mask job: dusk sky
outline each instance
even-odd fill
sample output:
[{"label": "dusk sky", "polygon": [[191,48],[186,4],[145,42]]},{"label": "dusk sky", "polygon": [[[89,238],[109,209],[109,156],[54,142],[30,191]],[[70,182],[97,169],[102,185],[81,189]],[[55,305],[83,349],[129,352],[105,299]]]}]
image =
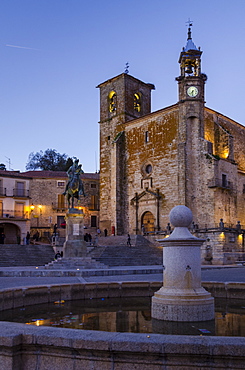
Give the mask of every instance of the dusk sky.
[{"label": "dusk sky", "polygon": [[207,74],[208,78],[206,85],[206,106],[211,108],[245,125],[245,0],[92,0],[0,0],[0,120],[1,128],[0,163],[6,164],[7,168],[24,171],[30,153],[50,148],[79,158],[85,172],[94,172],[99,169],[99,90],[95,86],[123,72],[127,61],[129,65],[129,74],[147,83],[153,83],[157,89],[152,92],[152,112],[178,102],[176,78],[179,74],[178,58],[182,48],[186,44],[188,19],[193,20],[192,36],[194,43],[203,50],[202,61],[202,72]]}]

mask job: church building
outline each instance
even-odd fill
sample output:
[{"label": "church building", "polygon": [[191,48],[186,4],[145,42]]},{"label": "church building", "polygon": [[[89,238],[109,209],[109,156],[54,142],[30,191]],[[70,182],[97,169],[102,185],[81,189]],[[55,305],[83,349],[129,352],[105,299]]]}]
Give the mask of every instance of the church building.
[{"label": "church building", "polygon": [[168,223],[170,210],[177,205],[185,205],[192,210],[194,219],[193,228],[195,235],[206,239],[203,249],[203,260],[219,263],[230,263],[238,259],[244,258],[245,207],[245,127],[220,113],[205,106],[205,83],[208,77],[202,72],[201,63],[202,51],[194,45],[189,26],[187,42],[179,56],[180,74],[177,78],[179,99],[177,103],[151,113],[151,91],[155,85],[140,81],[127,73],[123,73],[104,82],[99,85],[100,93],[100,226],[102,230],[106,228],[119,235],[127,233],[135,234],[164,232]]}]

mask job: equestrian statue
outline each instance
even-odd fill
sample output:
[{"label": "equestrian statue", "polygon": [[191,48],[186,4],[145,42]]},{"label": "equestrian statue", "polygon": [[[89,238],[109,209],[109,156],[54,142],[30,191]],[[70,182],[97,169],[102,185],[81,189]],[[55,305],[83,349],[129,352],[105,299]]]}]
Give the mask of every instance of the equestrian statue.
[{"label": "equestrian statue", "polygon": [[[74,199],[75,197],[78,201],[79,200],[81,195],[84,195],[85,198],[84,186],[80,177],[80,175],[85,172],[82,169],[82,164],[78,165],[79,161],[76,157],[73,163],[70,167],[67,172],[68,178],[65,191],[62,195],[67,195],[68,207],[69,208],[74,208]],[[70,202],[70,198],[71,200],[71,205]]]}]

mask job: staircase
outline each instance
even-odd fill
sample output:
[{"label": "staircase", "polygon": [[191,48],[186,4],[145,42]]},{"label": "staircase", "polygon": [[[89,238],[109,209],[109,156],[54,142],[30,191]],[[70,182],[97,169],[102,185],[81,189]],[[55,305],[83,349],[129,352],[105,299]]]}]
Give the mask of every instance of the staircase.
[{"label": "staircase", "polygon": [[[144,237],[140,235],[131,235],[131,247],[127,246],[127,235],[121,236],[112,236],[104,237],[102,236],[98,238],[98,247],[88,247],[88,254],[85,260],[81,264],[81,261],[77,261],[77,265],[73,268],[106,268],[106,266],[137,266],[158,265],[162,265],[162,247],[156,243],[152,243]],[[51,263],[54,259],[55,254],[52,246],[43,244],[29,245],[4,244],[0,246],[0,267],[29,266],[43,266],[48,264],[47,269],[60,269],[71,268],[70,261],[60,259],[59,262]]]},{"label": "staircase", "polygon": [[89,257],[96,259],[97,261],[109,266],[137,266],[158,265],[162,265],[162,247],[156,243],[151,243],[144,237],[140,235],[131,235],[131,247],[127,246],[127,235],[119,236],[99,237],[98,243],[98,247],[94,248],[89,254]]},{"label": "staircase", "polygon": [[22,246],[24,245],[10,244],[3,244],[0,248],[0,266],[3,267],[26,266],[43,266],[53,260],[55,254],[52,246],[48,245],[28,245]]},{"label": "staircase", "polygon": [[74,269],[78,270],[83,269],[105,269],[109,267],[105,265],[90,257],[79,257],[77,258],[58,258],[58,259],[51,262],[47,265],[46,264],[45,269],[66,270]]}]

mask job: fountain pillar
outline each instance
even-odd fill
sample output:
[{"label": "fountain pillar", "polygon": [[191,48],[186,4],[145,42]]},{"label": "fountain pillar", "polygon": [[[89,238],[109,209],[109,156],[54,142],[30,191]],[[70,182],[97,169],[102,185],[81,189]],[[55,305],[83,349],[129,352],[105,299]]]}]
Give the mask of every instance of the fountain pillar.
[{"label": "fountain pillar", "polygon": [[188,322],[195,321],[205,321],[214,319],[214,300],[211,296],[201,285],[201,253],[200,248],[204,240],[197,238],[190,233],[187,227],[192,223],[192,213],[190,209],[185,206],[180,205],[173,208],[170,213],[170,221],[175,228],[172,234],[167,238],[161,241],[163,248],[163,286],[160,290],[156,292],[152,298],[152,317],[159,320]]}]

